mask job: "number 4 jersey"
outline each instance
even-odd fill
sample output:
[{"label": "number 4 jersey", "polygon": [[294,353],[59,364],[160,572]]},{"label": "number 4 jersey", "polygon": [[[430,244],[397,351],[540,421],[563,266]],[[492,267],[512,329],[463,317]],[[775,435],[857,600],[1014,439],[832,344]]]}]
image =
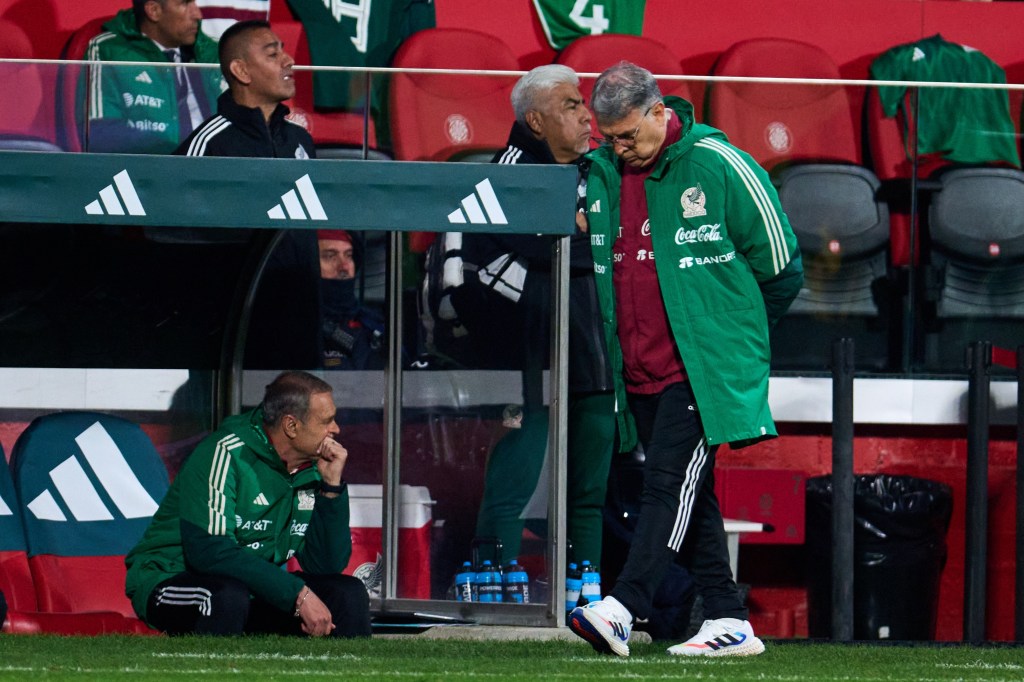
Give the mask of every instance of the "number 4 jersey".
[{"label": "number 4 jersey", "polygon": [[532,0],[548,41],[555,50],[561,50],[578,37],[608,33],[640,35],[642,31],[645,6],[645,0]]}]

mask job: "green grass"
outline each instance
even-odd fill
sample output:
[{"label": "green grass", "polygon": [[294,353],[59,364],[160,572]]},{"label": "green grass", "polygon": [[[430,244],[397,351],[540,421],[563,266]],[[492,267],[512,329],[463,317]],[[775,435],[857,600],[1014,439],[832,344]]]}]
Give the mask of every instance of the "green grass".
[{"label": "green grass", "polygon": [[767,643],[767,651],[759,657],[691,660],[667,656],[660,644],[635,645],[628,660],[597,655],[583,642],[528,642],[435,640],[411,637],[350,641],[336,641],[267,637],[221,639],[111,636],[106,637],[0,636],[0,679],[59,679],[205,680],[314,679],[430,681],[453,680],[569,680],[583,682],[594,680],[826,680],[939,680],[1016,681],[1024,678],[1024,650],[1017,648],[924,647]]}]

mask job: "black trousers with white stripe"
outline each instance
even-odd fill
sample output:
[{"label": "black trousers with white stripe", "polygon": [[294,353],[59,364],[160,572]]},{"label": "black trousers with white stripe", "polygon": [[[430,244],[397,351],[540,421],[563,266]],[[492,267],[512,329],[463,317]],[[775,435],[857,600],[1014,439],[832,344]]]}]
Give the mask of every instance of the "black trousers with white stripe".
[{"label": "black trousers with white stripe", "polygon": [[731,617],[745,620],[748,616],[731,573],[726,534],[714,487],[715,448],[708,448],[690,383],[682,382],[670,386],[657,395],[629,395],[629,406],[637,424],[638,435],[645,452],[644,479],[640,515],[625,564],[610,594],[627,607],[636,619],[649,618],[654,594],[670,564],[678,558],[690,572],[704,600],[705,618],[712,619]]},{"label": "black trousers with white stripe", "polygon": [[[147,605],[147,620],[150,625],[171,635],[190,634],[221,635],[260,634],[304,635],[301,629],[301,620],[290,611],[283,611],[252,595],[245,584],[234,578],[185,572],[160,583],[150,596]],[[337,637],[362,637],[371,635],[368,595],[362,582],[353,576],[297,573],[330,610],[336,628],[331,635]]]}]

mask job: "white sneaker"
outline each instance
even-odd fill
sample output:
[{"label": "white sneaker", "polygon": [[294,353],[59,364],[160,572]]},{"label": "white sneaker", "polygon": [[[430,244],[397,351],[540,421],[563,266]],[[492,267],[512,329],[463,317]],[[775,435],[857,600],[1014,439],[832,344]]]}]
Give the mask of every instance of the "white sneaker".
[{"label": "white sneaker", "polygon": [[761,654],[765,648],[761,640],[755,636],[749,621],[730,618],[722,618],[715,620],[705,620],[700,630],[695,636],[684,642],[668,648],[668,654],[687,656],[747,656]]},{"label": "white sneaker", "polygon": [[594,649],[600,653],[611,653],[625,657],[629,656],[628,641],[632,627],[632,617],[628,610],[613,597],[607,597],[602,600],[591,602],[584,606],[573,609],[569,618],[569,627],[576,634],[590,643]]}]

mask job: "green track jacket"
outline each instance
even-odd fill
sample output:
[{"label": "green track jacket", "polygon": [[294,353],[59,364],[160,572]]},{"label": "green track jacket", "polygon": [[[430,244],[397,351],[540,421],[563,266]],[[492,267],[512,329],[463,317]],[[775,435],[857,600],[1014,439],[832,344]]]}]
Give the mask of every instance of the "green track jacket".
[{"label": "green track jacket", "polygon": [[[175,69],[153,41],[139,31],[132,9],[126,9],[104,24],[105,31],[91,40],[87,48],[86,59],[106,62],[115,61],[148,62],[166,65],[158,68],[150,66],[95,65],[82,75],[79,85],[78,106],[88,105],[89,151],[161,154],[172,152],[179,143],[178,108],[175,90]],[[217,96],[227,88],[218,69],[203,69],[202,76],[205,97],[211,114],[215,110]],[[195,62],[217,64],[218,60],[218,44],[200,30],[194,46]]]},{"label": "green track jacket", "polygon": [[[659,283],[671,328],[697,400],[708,444],[747,443],[776,435],[767,400],[770,357],[768,330],[786,310],[802,285],[803,273],[797,241],[766,172],[746,153],[729,144],[725,133],[703,124],[694,124],[692,104],[679,98],[667,97],[664,103],[681,118],[682,138],[663,152],[645,183],[649,217]],[[635,428],[628,413],[622,370],[622,352],[618,341],[612,275],[612,241],[618,236],[621,164],[608,146],[590,152],[592,163],[587,192],[588,214],[599,297],[616,387],[621,445],[624,452],[635,445]]]},{"label": "green track jacket", "polygon": [[126,592],[139,616],[145,621],[148,597],[159,583],[183,571],[234,577],[248,585],[254,595],[289,613],[303,585],[301,578],[285,570],[286,561],[294,555],[305,572],[316,574],[340,573],[348,563],[352,546],[349,525],[349,500],[347,491],[331,499],[317,493],[320,477],[314,465],[289,474],[264,433],[262,408],[226,419],[220,429],[203,440],[182,466],[141,541],[128,553]]}]

